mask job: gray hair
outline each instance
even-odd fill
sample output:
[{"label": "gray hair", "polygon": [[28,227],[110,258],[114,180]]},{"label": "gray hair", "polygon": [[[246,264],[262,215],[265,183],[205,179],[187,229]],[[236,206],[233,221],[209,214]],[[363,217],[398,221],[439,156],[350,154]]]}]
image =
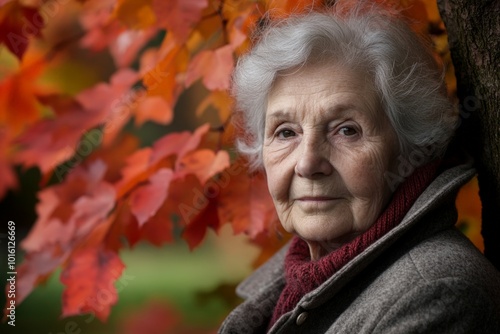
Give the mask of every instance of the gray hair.
[{"label": "gray hair", "polygon": [[277,77],[289,70],[313,63],[337,64],[353,69],[363,69],[371,79],[379,97],[381,105],[398,137],[402,156],[407,159],[415,152],[420,153],[421,164],[443,155],[455,131],[458,116],[446,93],[443,76],[430,50],[405,22],[386,11],[373,7],[368,10],[339,11],[328,13],[312,12],[287,18],[278,22],[270,23],[261,33],[258,41],[250,52],[240,57],[233,74],[232,93],[236,102],[235,124],[246,134],[238,138],[236,145],[239,151],[247,156],[251,168],[256,169],[262,168],[262,150],[268,95]]}]

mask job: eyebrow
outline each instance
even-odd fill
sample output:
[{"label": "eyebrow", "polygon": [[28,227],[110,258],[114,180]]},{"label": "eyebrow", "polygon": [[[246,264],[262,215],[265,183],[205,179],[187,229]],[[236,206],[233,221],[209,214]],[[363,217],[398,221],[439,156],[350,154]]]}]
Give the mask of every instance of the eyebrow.
[{"label": "eyebrow", "polygon": [[[343,113],[351,111],[357,111],[360,109],[355,106],[356,105],[350,104],[341,104],[331,107],[327,108],[326,111],[327,113],[332,114]],[[290,114],[290,113],[283,109],[278,109],[266,115],[266,119],[267,117],[274,118],[283,118]]]}]

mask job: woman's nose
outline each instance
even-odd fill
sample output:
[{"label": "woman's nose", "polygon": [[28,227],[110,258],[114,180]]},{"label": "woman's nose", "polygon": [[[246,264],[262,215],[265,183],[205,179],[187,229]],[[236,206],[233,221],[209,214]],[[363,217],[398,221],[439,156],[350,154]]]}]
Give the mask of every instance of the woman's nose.
[{"label": "woman's nose", "polygon": [[310,141],[308,142],[304,141],[301,143],[302,149],[298,153],[298,159],[295,167],[295,171],[298,176],[308,178],[317,178],[323,176],[328,176],[332,174],[334,168],[330,161],[330,151],[328,143],[318,143],[314,141]]}]

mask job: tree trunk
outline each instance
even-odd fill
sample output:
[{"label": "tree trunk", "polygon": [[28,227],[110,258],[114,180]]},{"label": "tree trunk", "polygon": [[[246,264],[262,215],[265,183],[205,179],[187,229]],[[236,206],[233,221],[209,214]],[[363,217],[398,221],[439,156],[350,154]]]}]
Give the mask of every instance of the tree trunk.
[{"label": "tree trunk", "polygon": [[457,92],[460,103],[463,128],[459,133],[460,141],[474,158],[475,158],[482,204],[482,233],[485,244],[485,255],[500,271],[500,69],[500,0],[437,0],[442,19],[446,26],[451,54],[457,79]]}]

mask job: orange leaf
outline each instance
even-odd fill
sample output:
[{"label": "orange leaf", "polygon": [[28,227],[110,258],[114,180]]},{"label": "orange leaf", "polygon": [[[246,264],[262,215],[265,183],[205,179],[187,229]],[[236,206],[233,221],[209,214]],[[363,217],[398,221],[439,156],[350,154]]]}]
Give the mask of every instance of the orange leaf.
[{"label": "orange leaf", "polygon": [[155,51],[146,52],[141,59],[141,73],[145,73],[144,75],[143,82],[146,87],[149,96],[160,96],[164,98],[169,109],[164,112],[173,113],[173,108],[180,94],[184,90],[183,78],[180,74],[186,71],[188,59],[188,51],[184,45],[177,44],[172,34],[167,34],[161,48]]},{"label": "orange leaf", "polygon": [[227,91],[211,91],[198,105],[196,109],[196,115],[201,116],[210,106],[214,107],[217,111],[221,122],[225,122],[229,118],[232,111],[232,101]]},{"label": "orange leaf", "polygon": [[67,316],[76,315],[84,313],[94,313],[100,320],[104,321],[108,318],[110,311],[110,307],[116,303],[118,298],[116,289],[114,286],[115,281],[120,277],[125,266],[115,252],[99,248],[90,248],[77,251],[73,256],[61,275],[61,281],[66,287],[63,293],[63,316]]},{"label": "orange leaf", "polygon": [[45,24],[43,16],[38,12],[38,8],[28,7],[21,4],[20,1],[10,1],[0,7],[0,42],[7,46],[8,49],[20,59],[22,58],[29,44],[29,39],[31,36],[38,37],[41,35],[41,30],[44,28]]},{"label": "orange leaf", "polygon": [[273,229],[272,225],[276,223],[277,218],[272,200],[267,189],[265,178],[261,175],[250,176],[247,171],[238,160],[229,168],[221,174],[218,184],[221,189],[219,204],[219,214],[221,222],[230,222],[235,233],[246,232],[250,237],[254,237],[259,234]]},{"label": "orange leaf", "polygon": [[114,9],[113,16],[127,26],[133,29],[144,29],[152,26],[156,21],[155,11],[152,7],[152,0],[145,0],[141,1],[131,0],[118,0],[116,5]]},{"label": "orange leaf", "polygon": [[227,90],[230,85],[230,77],[234,66],[233,53],[233,48],[230,44],[214,50],[203,51],[196,55],[189,65],[186,76],[186,86],[190,86],[195,81],[202,77],[203,77],[203,84],[210,90]]},{"label": "orange leaf", "polygon": [[309,0],[267,0],[267,10],[273,18],[287,17],[291,14],[296,14],[316,8],[321,8],[323,5],[323,1],[317,0],[313,1]]},{"label": "orange leaf", "polygon": [[138,103],[137,111],[136,109],[135,114],[135,121],[137,125],[141,125],[147,121],[153,121],[157,123],[166,125],[172,122],[173,116],[173,111],[171,107],[167,101],[161,96],[144,96]]},{"label": "orange leaf", "polygon": [[191,173],[196,175],[200,181],[203,186],[208,179],[230,166],[230,159],[227,151],[218,151],[216,154],[214,151],[207,149],[201,149],[186,155],[180,162],[180,168],[179,173]]},{"label": "orange leaf", "polygon": [[151,176],[148,184],[136,188],[130,195],[131,207],[132,212],[136,217],[140,227],[151,217],[155,215],[158,210],[165,200],[167,195],[169,186],[173,176],[172,170],[163,168]]},{"label": "orange leaf", "polygon": [[150,163],[149,163],[152,151],[152,148],[145,148],[135,152],[126,159],[126,164],[121,171],[122,177],[119,182],[115,183],[115,188],[117,192],[118,198],[122,197],[139,183],[147,179]]},{"label": "orange leaf", "polygon": [[40,104],[37,97],[42,91],[38,80],[45,66],[40,60],[29,64],[22,63],[19,69],[15,72],[4,78],[0,83],[0,125],[6,125],[17,135],[28,126],[39,120],[40,116]]},{"label": "orange leaf", "polygon": [[183,42],[188,36],[192,28],[201,18],[201,14],[204,8],[206,8],[208,4],[208,0],[172,0],[168,1],[160,0],[152,0],[152,5],[157,18],[157,25],[164,28],[170,33],[174,34],[179,42]]}]

